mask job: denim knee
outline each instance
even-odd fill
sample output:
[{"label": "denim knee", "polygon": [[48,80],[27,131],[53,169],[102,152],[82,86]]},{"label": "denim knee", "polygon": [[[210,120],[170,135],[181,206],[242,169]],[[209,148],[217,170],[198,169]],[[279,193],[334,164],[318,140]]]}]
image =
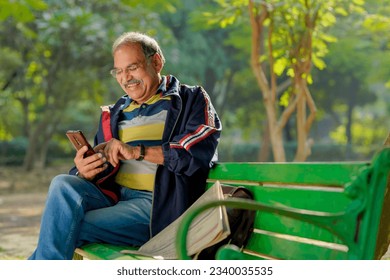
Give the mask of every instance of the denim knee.
[{"label": "denim knee", "polygon": [[49,190],[48,196],[51,197],[53,196],[58,198],[69,199],[73,201],[83,202],[93,209],[103,207],[111,206],[110,200],[106,198],[104,194],[91,182],[77,176],[65,174],[61,174],[54,177],[50,185]]},{"label": "denim knee", "polygon": [[60,174],[56,176],[52,179],[52,180],[49,187],[49,193],[60,192],[61,192],[65,189],[67,189],[69,192],[69,187],[73,188],[72,187],[77,184],[75,184],[75,176],[66,174]]}]

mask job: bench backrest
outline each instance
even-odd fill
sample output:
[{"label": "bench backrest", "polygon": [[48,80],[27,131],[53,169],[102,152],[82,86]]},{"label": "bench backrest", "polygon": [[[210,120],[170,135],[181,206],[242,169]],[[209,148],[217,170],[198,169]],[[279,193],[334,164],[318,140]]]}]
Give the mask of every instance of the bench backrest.
[{"label": "bench backrest", "polygon": [[379,153],[372,162],[296,163],[219,163],[210,171],[208,185],[210,186],[217,180],[225,184],[244,186],[253,192],[257,206],[251,205],[250,209],[257,209],[255,228],[241,258],[286,259],[375,259],[386,247],[382,244],[388,241],[390,220],[389,215],[383,214],[389,212],[389,202],[384,200],[389,189],[390,149],[386,148]]}]

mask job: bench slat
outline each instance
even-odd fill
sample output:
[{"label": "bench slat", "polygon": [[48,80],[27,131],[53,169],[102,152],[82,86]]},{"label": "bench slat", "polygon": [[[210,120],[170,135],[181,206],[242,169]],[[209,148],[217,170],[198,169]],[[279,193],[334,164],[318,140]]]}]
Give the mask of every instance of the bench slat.
[{"label": "bench slat", "polygon": [[[251,237],[250,242],[246,247],[247,250],[258,252],[258,253],[270,256],[276,259],[298,260],[305,259],[317,260],[320,259],[331,259],[333,260],[346,259],[348,248],[345,246],[328,242],[319,241],[314,239],[302,238],[293,235],[279,234],[270,232],[262,231],[261,232],[253,233]],[[274,245],[278,243],[278,247]]]},{"label": "bench slat", "polygon": [[325,242],[342,243],[339,238],[332,233],[328,230],[314,225],[308,222],[298,220],[293,218],[282,216],[272,213],[265,213],[261,211],[257,213],[256,220],[254,225],[255,229],[292,235],[303,238],[308,238],[320,240]]},{"label": "bench slat", "polygon": [[360,169],[368,165],[366,162],[349,162],[327,163],[281,163],[277,164],[273,163],[255,163],[217,163],[210,171],[208,178],[211,179],[223,181],[229,180],[233,182],[241,183],[245,184],[245,181],[252,182],[258,182],[259,184],[267,182],[289,183],[307,185],[341,186],[346,183],[351,181],[352,177],[358,174]]},{"label": "bench slat", "polygon": [[281,186],[274,186],[270,187],[266,185],[261,187],[243,186],[252,191],[255,200],[274,205],[282,205],[297,208],[314,210],[319,211],[331,211],[336,212],[345,210],[346,206],[350,203],[350,199],[342,193],[344,189],[340,188],[331,190],[327,190],[312,188],[309,185],[304,188],[297,189]]}]

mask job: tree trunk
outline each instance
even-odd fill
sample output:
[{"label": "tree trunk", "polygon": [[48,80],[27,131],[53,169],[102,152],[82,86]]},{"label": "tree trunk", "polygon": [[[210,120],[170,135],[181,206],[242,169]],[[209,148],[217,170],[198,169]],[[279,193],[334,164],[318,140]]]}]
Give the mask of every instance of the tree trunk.
[{"label": "tree trunk", "polygon": [[282,130],[277,127],[276,126],[274,130],[273,128],[270,134],[271,134],[272,149],[274,157],[274,161],[277,162],[286,162],[286,158],[285,153],[283,138]]},{"label": "tree trunk", "polygon": [[[35,127],[35,130],[30,130],[29,141],[29,143],[24,160],[23,167],[25,171],[31,171],[34,167],[37,160],[37,156],[39,153],[40,148],[43,144],[43,140],[47,134],[46,131],[51,121],[55,120],[55,118],[51,117],[43,117],[41,122]],[[44,140],[49,142],[49,139]]]},{"label": "tree trunk", "polygon": [[345,130],[347,142],[346,145],[346,154],[345,156],[346,160],[351,160],[353,155],[352,146],[353,138],[352,134],[353,118],[353,112],[356,105],[355,99],[357,98],[355,93],[358,89],[355,85],[354,88],[348,93],[347,106],[347,115],[346,132]]},{"label": "tree trunk", "polygon": [[[294,161],[298,161],[301,162],[306,160],[311,153],[311,148],[313,144],[313,139],[310,139],[308,136],[312,123],[314,122],[317,111],[317,109],[309,91],[306,83],[302,78],[295,80],[295,84],[297,103],[297,149]],[[307,115],[307,107],[309,107],[310,111],[309,117]]]},{"label": "tree trunk", "polygon": [[297,148],[294,161],[305,161],[306,158],[305,147],[307,136],[305,128],[306,118],[306,99],[302,92],[302,90],[299,84],[297,84],[297,100],[298,98],[297,105],[296,121],[297,129]]},{"label": "tree trunk", "polygon": [[258,161],[261,162],[265,162],[269,161],[271,144],[269,126],[267,121],[264,121],[262,126],[263,128],[261,145],[260,146],[258,157]]},{"label": "tree trunk", "polygon": [[37,164],[37,167],[41,168],[45,168],[47,164],[47,157],[49,149],[49,145],[61,119],[61,115],[57,114],[55,114],[51,120],[51,124],[49,124],[46,128],[45,133],[41,136],[44,138],[40,141],[42,142],[39,155],[39,160]]},{"label": "tree trunk", "polygon": [[34,166],[34,163],[36,154],[37,140],[35,135],[30,135],[28,143],[28,145],[24,159],[23,166],[24,171],[28,171],[27,172],[32,170]]},{"label": "tree trunk", "polygon": [[[273,10],[268,11],[269,7],[265,1],[259,1],[250,0],[248,5],[252,30],[251,53],[251,58],[250,62],[255,77],[262,94],[264,103],[266,110],[273,155],[275,162],[285,162],[286,158],[283,141],[283,129],[294,111],[297,110],[297,141],[298,145],[295,160],[300,161],[304,161],[310,153],[310,149],[312,141],[307,139],[310,128],[315,118],[316,112],[316,107],[311,95],[307,87],[306,80],[310,73],[311,65],[312,43],[312,35],[319,10],[315,10],[312,18],[308,12],[305,17],[305,25],[307,29],[297,41],[294,45],[295,46],[290,52],[290,57],[294,73],[294,81],[293,88],[295,94],[289,104],[279,116],[277,109],[278,104],[277,91],[278,87],[276,74],[274,70],[275,58],[273,50],[273,32],[275,25],[272,16]],[[265,37],[267,37],[268,54],[267,52],[269,72],[266,76],[265,64],[261,62],[259,58],[265,55],[263,48],[265,44]],[[308,106],[310,110],[310,114],[306,118],[306,107]],[[266,20],[270,21],[265,25]],[[307,7],[309,12],[311,7]],[[268,36],[264,36],[267,31]],[[267,28],[268,31],[263,30]]]},{"label": "tree trunk", "polygon": [[[251,66],[255,77],[262,94],[263,102],[265,106],[267,117],[274,161],[279,162],[286,162],[281,126],[277,123],[277,112],[275,108],[276,82],[275,74],[273,71],[273,63],[271,62],[270,70],[271,80],[271,85],[268,81],[262,64],[258,58],[263,54],[264,30],[264,22],[269,16],[266,5],[265,3],[261,4],[258,10],[254,9],[255,1],[250,1],[248,6],[250,15],[252,30],[252,35]],[[269,51],[272,55],[272,47],[269,45],[270,51]],[[270,39],[272,32],[270,31],[268,38]]]},{"label": "tree trunk", "polygon": [[275,163],[276,162],[285,162],[286,160],[284,147],[282,130],[280,126],[279,126],[277,122],[276,111],[273,103],[271,102],[265,102],[265,104],[267,115],[269,130],[271,143],[272,145],[272,150]]}]

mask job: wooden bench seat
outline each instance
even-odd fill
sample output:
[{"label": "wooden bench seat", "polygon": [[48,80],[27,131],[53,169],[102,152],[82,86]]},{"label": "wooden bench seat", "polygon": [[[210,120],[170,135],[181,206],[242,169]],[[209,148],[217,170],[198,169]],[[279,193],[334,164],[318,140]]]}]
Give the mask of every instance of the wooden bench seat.
[{"label": "wooden bench seat", "polygon": [[[186,233],[192,221],[200,211],[219,205],[257,210],[254,228],[246,247],[241,249],[229,245],[219,251],[216,258],[225,259],[378,259],[386,252],[389,245],[390,219],[389,190],[390,148],[384,148],[369,162],[251,163],[219,163],[209,172],[208,187],[218,180],[224,184],[243,186],[251,190],[254,195],[254,201],[247,202],[239,199],[231,199],[211,202],[195,209],[186,215],[179,229],[177,243],[179,259],[189,259],[186,253]],[[120,253],[127,247],[104,244],[91,244],[75,250],[75,259],[146,259],[139,256]]]}]

